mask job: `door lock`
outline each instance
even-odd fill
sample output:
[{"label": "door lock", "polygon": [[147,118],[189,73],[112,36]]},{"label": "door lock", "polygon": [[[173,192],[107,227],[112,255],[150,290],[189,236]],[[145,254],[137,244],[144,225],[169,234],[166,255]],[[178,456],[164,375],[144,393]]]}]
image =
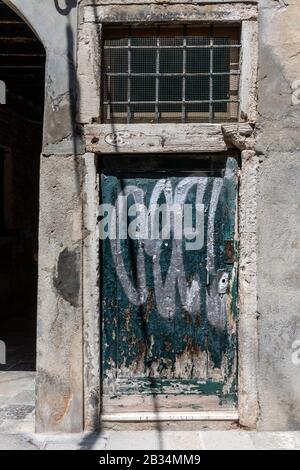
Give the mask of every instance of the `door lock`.
[{"label": "door lock", "polygon": [[228,289],[229,281],[229,275],[227,272],[223,272],[219,280],[218,289],[218,293],[222,295],[227,293]]}]

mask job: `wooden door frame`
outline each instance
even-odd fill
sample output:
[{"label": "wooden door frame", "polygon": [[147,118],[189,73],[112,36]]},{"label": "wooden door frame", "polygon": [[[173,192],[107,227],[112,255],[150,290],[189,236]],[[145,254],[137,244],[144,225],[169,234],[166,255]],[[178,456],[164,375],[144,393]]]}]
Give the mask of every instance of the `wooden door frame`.
[{"label": "wooden door frame", "polygon": [[[256,263],[255,259],[249,261],[249,248],[254,254],[251,244],[255,242],[256,234],[253,230],[256,224],[253,213],[256,202],[255,190],[257,163],[257,157],[253,151],[243,150],[241,154],[241,166],[239,174],[239,189],[237,213],[238,215],[237,230],[239,234],[239,267],[243,266],[243,269],[239,269],[238,298],[239,313],[238,332],[238,411],[206,411],[187,413],[162,413],[158,415],[153,413],[125,413],[121,415],[109,415],[103,416],[101,412],[101,380],[100,347],[101,343],[100,330],[100,284],[99,261],[100,257],[99,240],[97,229],[99,200],[99,190],[98,159],[102,156],[94,154],[88,154],[84,156],[86,171],[84,182],[84,194],[86,195],[83,208],[85,234],[83,248],[83,298],[84,320],[84,343],[85,417],[86,429],[95,429],[99,426],[100,420],[110,422],[154,421],[158,420],[165,421],[238,421],[242,424],[244,414],[248,418],[250,404],[256,404],[256,389],[252,388],[253,375],[248,376],[256,366],[256,353],[257,330],[256,319],[253,314],[256,309]],[[251,389],[249,394],[247,389],[248,385]],[[249,402],[246,397],[253,400]]]}]

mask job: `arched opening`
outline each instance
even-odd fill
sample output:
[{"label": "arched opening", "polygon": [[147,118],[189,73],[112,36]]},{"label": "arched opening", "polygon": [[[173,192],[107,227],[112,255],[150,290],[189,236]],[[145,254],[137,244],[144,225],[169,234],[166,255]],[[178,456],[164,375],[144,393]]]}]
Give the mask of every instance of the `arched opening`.
[{"label": "arched opening", "polygon": [[6,87],[6,104],[0,105],[0,339],[6,344],[6,364],[0,365],[0,370],[35,370],[38,254],[39,176],[39,166],[42,143],[44,103],[45,61],[46,54],[43,46],[28,25],[4,3],[0,0],[0,80],[4,82]]}]

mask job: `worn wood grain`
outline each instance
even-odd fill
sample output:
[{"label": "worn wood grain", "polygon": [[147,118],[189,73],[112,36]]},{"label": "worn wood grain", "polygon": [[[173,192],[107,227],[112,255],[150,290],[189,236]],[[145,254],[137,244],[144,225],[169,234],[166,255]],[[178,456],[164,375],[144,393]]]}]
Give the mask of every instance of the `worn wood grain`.
[{"label": "worn wood grain", "polygon": [[250,122],[255,123],[257,119],[257,80],[258,58],[258,25],[256,21],[243,21],[242,26],[241,42],[242,46],[241,53],[241,70],[240,95],[240,114],[242,120],[246,120]]},{"label": "worn wood grain", "polygon": [[[169,396],[170,406],[179,408],[183,395],[195,396],[186,399],[190,407],[197,407],[197,397],[210,396],[215,405],[229,403],[233,406],[236,400],[236,294],[235,268],[225,260],[223,246],[225,240],[233,240],[235,235],[237,184],[237,160],[229,156],[226,162],[224,176],[189,177],[174,176],[167,179],[152,176],[122,177],[110,174],[112,169],[104,170],[101,179],[101,204],[119,207],[120,195],[135,196],[141,204],[147,204],[146,220],[154,220],[153,208],[160,201],[166,200],[169,205],[177,202],[195,204],[203,200],[203,243],[193,247],[192,253],[185,242],[178,244],[171,234],[166,236],[164,244],[158,235],[150,241],[146,232],[139,232],[143,245],[132,239],[120,243],[113,238],[104,237],[101,247],[103,267],[101,271],[103,340],[102,346],[103,393],[118,403],[119,397],[130,396],[127,409],[131,411],[130,404],[137,405],[131,396],[144,395],[152,396],[153,404],[161,408],[161,395]],[[119,220],[127,214],[127,208],[121,212],[117,212],[115,220]],[[114,221],[110,220],[103,223],[113,229]]]},{"label": "worn wood grain", "polygon": [[234,410],[229,410],[227,411],[219,411],[177,412],[171,412],[149,413],[145,412],[137,413],[133,413],[129,412],[125,413],[112,414],[102,415],[102,422],[141,422],[174,421],[238,421],[238,412]]},{"label": "worn wood grain", "polygon": [[252,148],[253,144],[253,127],[248,123],[243,123],[237,124],[239,123],[231,124],[226,124],[222,125],[222,131],[226,142],[229,147],[235,147],[240,150],[244,150],[250,148]]},{"label": "worn wood grain", "polygon": [[147,153],[168,152],[172,153],[177,152],[223,152],[227,150],[227,146],[224,140],[221,125],[214,124],[132,124],[129,126],[125,124],[112,125],[108,124],[94,124],[86,126],[86,147],[89,152],[100,153]]},{"label": "worn wood grain", "polygon": [[158,409],[162,412],[166,412],[171,413],[179,411],[183,413],[190,412],[198,412],[202,410],[209,411],[224,411],[229,410],[233,411],[234,407],[232,403],[224,403],[220,401],[220,397],[212,395],[210,396],[202,396],[194,394],[189,395],[184,395],[172,396],[171,401],[169,395],[150,396],[140,395],[131,395],[112,398],[108,396],[103,396],[103,414],[107,415],[131,412],[132,413],[139,413],[143,412],[152,413]]}]

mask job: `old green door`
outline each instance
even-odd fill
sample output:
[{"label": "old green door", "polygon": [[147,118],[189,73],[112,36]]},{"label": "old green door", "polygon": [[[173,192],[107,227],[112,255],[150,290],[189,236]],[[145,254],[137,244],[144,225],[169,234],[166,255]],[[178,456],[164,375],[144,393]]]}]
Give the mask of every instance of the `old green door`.
[{"label": "old green door", "polygon": [[[140,156],[138,169],[123,157],[119,157],[121,168],[116,164],[103,169],[101,175],[101,193],[102,211],[101,234],[102,340],[102,375],[104,412],[171,410],[215,410],[234,407],[236,396],[236,300],[237,296],[236,247],[237,161],[235,157],[221,158],[213,163],[211,158],[207,158],[204,165],[199,161],[200,171],[189,169],[189,156],[184,156],[168,171],[158,164],[144,163],[153,157]],[[203,225],[203,240],[191,245],[192,237],[175,235],[175,224],[179,222],[174,216],[169,219],[153,218],[159,225],[159,235],[147,232],[137,220],[137,212],[129,210],[136,204],[146,208],[146,218],[150,219],[154,207],[170,207],[174,204],[190,206],[194,227]],[[121,219],[131,231],[131,236],[120,235],[119,224]],[[161,231],[170,220],[169,238]],[[117,209],[108,217],[109,206]],[[136,227],[137,237],[132,237],[132,227]]]}]

